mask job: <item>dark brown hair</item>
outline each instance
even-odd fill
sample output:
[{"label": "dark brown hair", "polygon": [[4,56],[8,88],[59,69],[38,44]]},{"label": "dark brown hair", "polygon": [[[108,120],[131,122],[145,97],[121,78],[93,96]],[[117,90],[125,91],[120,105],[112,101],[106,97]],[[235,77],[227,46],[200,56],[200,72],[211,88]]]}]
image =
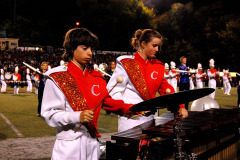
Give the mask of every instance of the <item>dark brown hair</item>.
[{"label": "dark brown hair", "polygon": [[138,29],[134,34],[131,40],[131,45],[132,45],[134,49],[138,50],[140,46],[141,42],[145,41],[143,42],[147,43],[150,42],[152,39],[154,37],[162,39],[163,38],[161,34],[158,32],[152,29],[147,29],[141,30],[143,29]]},{"label": "dark brown hair", "polygon": [[69,59],[73,58],[73,53],[76,48],[80,45],[84,45],[88,47],[92,47],[90,48],[93,49],[97,46],[98,42],[98,37],[91,32],[85,28],[75,28],[71,29],[66,33],[65,38],[63,45],[66,51],[63,55],[62,57],[64,61],[68,62],[69,60]]}]

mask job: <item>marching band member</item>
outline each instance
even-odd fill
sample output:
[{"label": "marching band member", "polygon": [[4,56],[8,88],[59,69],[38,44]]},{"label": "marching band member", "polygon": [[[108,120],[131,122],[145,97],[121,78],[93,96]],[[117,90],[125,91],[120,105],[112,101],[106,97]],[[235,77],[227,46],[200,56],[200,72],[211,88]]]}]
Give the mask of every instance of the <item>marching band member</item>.
[{"label": "marching band member", "polygon": [[169,71],[169,67],[168,63],[165,63],[165,68],[164,77],[168,82],[170,85],[170,78]]},{"label": "marching band member", "polygon": [[[159,48],[162,43],[162,36],[157,31],[150,29],[146,29],[142,30],[138,29],[135,33],[132,39],[132,46],[138,51],[133,55],[129,55],[121,56],[117,58],[117,65],[115,70],[112,76],[107,85],[108,90],[110,90],[114,84],[118,76],[122,76],[124,80],[121,84],[114,88],[110,94],[114,99],[122,99],[126,103],[130,103],[134,104],[142,102],[142,101],[151,99],[156,97],[156,93],[158,92],[162,95],[166,94],[166,92],[175,93],[174,89],[167,81],[164,77],[164,63],[154,59],[155,55],[159,52]],[[125,116],[118,116],[118,132],[121,132],[153,119],[154,119],[154,115],[152,113],[149,117],[143,115],[130,119]],[[182,104],[179,112],[185,117],[188,113]]]},{"label": "marching band member", "polygon": [[35,83],[35,94],[38,94],[38,90],[40,81],[39,75],[35,73],[34,79]]},{"label": "marching band member", "polygon": [[178,78],[178,74],[175,70],[176,68],[176,66],[175,62],[171,61],[170,63],[171,67],[171,70],[169,74],[170,76],[170,83],[173,87],[175,91],[176,92],[177,92],[177,88]]},{"label": "marching band member", "polygon": [[228,71],[229,70],[223,70],[224,75],[223,76],[223,82],[224,90],[224,94],[230,95],[231,87],[231,83],[232,79]]},{"label": "marching band member", "polygon": [[4,71],[5,70],[1,69],[1,92],[6,92],[6,89],[7,85],[5,81],[4,72]]},{"label": "marching band member", "polygon": [[[216,80],[218,77],[218,73],[216,69],[213,67],[215,67],[214,63],[216,62],[212,59],[210,59],[209,63],[210,69],[208,69],[207,74],[209,78],[208,87],[211,88],[216,89]],[[215,97],[215,91],[209,95],[210,97],[214,99]]]},{"label": "marching band member", "polygon": [[203,88],[203,82],[206,76],[205,77],[206,74],[201,71],[203,70],[202,67],[201,63],[198,63],[198,72],[196,74],[196,79],[197,89]]},{"label": "marching band member", "polygon": [[[102,104],[106,110],[107,109],[114,110],[120,114],[128,113],[132,104],[126,104],[121,100],[115,100],[110,97],[106,88],[106,82],[103,76],[98,72],[87,68],[87,66],[92,57],[92,49],[96,46],[98,38],[88,30],[83,28],[70,29],[66,34],[64,44],[63,44],[66,51],[63,56],[64,56],[65,61],[69,61],[69,58],[73,59],[65,66],[60,66],[52,69],[45,73],[46,81],[43,97],[41,114],[45,119],[48,125],[56,128],[57,133],[52,155],[52,160],[57,160],[61,159],[68,160],[97,160],[100,156],[100,151],[99,142],[97,138],[101,137],[97,130],[97,123]],[[83,124],[80,129],[76,131],[80,124]]]},{"label": "marching band member", "polygon": [[15,74],[13,74],[14,88],[14,94],[19,94],[19,83],[21,79],[21,75],[18,73],[19,69],[17,65],[15,68]]},{"label": "marching band member", "polygon": [[[193,90],[194,88],[194,84],[193,79],[195,78],[194,74],[190,74],[192,75],[189,77],[189,82],[190,88],[188,89]],[[191,70],[191,69],[190,68],[190,70]]]},{"label": "marching band member", "polygon": [[48,69],[51,69],[50,65],[47,64],[49,63],[45,61],[41,63],[41,73],[38,73],[39,77],[39,81],[38,94],[38,112],[37,116],[40,117],[41,115],[41,107],[43,94],[45,85],[44,74]]},{"label": "marching band member", "polygon": [[[180,80],[179,87],[179,91],[183,91],[191,89],[190,88],[190,81],[189,77],[191,76],[190,72],[184,72],[180,73]],[[184,56],[183,55],[180,59],[180,61],[181,65],[177,68],[180,70],[187,71],[189,71],[189,67],[187,65],[187,58]],[[188,101],[186,104],[185,102],[185,107],[188,111],[188,103],[189,105]]]},{"label": "marching band member", "polygon": [[27,92],[32,92],[32,84],[30,75],[30,71],[27,67],[27,73],[26,78],[28,86],[27,87]]}]

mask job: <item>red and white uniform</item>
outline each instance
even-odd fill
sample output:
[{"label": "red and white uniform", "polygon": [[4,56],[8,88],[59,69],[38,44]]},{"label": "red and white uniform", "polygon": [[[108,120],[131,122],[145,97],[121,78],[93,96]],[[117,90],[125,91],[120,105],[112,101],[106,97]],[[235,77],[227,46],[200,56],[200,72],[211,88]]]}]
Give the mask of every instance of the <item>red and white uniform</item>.
[{"label": "red and white uniform", "polygon": [[177,77],[178,75],[176,71],[171,70],[169,73],[170,79],[170,83],[174,89],[175,91],[176,93],[177,91],[177,83],[178,81]]},{"label": "red and white uniform", "polygon": [[170,76],[169,72],[164,72],[164,77],[168,82],[170,85]]},{"label": "red and white uniform", "polygon": [[199,73],[196,73],[196,79],[197,89],[203,88],[203,78],[205,78],[205,74],[201,72],[197,72]]},{"label": "red and white uniform", "polygon": [[6,92],[6,89],[7,85],[5,81],[4,72],[2,68],[1,71],[1,79],[0,77],[1,85],[1,92]]},{"label": "red and white uniform", "polygon": [[[211,88],[216,89],[216,84],[217,70],[215,69],[208,69],[208,72],[207,73],[209,78],[208,87]],[[209,95],[210,97],[214,99],[215,97],[215,91]]]},{"label": "red and white uniform", "polygon": [[231,76],[229,74],[225,73],[224,72],[223,79],[224,93],[225,94],[230,95],[231,87]]},{"label": "red and white uniform", "polygon": [[[108,92],[106,88],[106,82],[103,76],[99,72],[92,70],[85,69],[83,72],[77,65],[71,62],[66,66],[60,66],[52,69],[44,74],[46,78],[46,81],[44,90],[42,103],[41,114],[45,119],[48,125],[56,128],[57,133],[56,137],[56,141],[53,149],[52,158],[54,160],[60,160],[58,159],[67,160],[71,159],[78,160],[95,160],[99,159],[100,153],[99,143],[96,138],[92,138],[84,125],[81,126],[79,130],[75,134],[74,131],[80,126],[80,115],[82,111],[81,109],[77,110],[73,107],[75,102],[82,104],[86,104],[88,107],[88,109],[94,109],[102,100],[106,96]],[[101,108],[102,105],[119,107],[120,106],[126,108],[131,106],[126,104],[121,100],[115,100],[108,96],[107,96],[96,110],[95,109],[94,117],[92,122],[97,129],[97,123]],[[64,75],[65,72],[72,76],[64,81],[61,85],[65,85],[65,83],[74,81],[75,89],[68,84],[64,91],[63,89],[62,91],[60,83],[53,78],[53,75]],[[81,93],[81,96],[77,96],[80,95],[74,93]],[[99,133],[97,136],[100,137]],[[72,93],[74,94],[67,94]]]},{"label": "red and white uniform", "polygon": [[20,81],[21,81],[21,75],[19,73],[15,73],[16,74],[13,74],[14,88],[14,94],[19,94],[19,84],[16,83]]},{"label": "red and white uniform", "polygon": [[[139,91],[146,89],[139,81],[145,81],[146,86],[149,93],[150,99],[156,97],[156,93],[159,92],[162,96],[168,87],[171,91],[172,94],[174,91],[173,87],[170,85],[164,77],[164,71],[165,71],[163,63],[159,61],[154,59],[150,59],[146,61],[140,56],[138,52],[132,55],[121,56],[117,58],[117,63],[116,68],[111,78],[108,83],[107,88],[109,90],[111,90],[115,83],[118,76],[123,77],[123,82],[114,88],[109,94],[115,99],[120,99],[127,103],[132,104],[136,104],[141,102],[145,100]],[[130,119],[124,116],[119,116],[118,121],[118,132],[120,132],[134,127],[140,124],[148,121],[154,119],[154,115],[147,116],[149,117],[144,116],[140,116]],[[133,66],[129,64],[129,68],[124,67],[127,60],[134,61],[139,65],[139,70],[133,70]],[[143,80],[138,76],[128,76],[129,72],[135,73],[141,72],[141,75],[143,75]],[[135,77],[134,81],[131,80]],[[140,86],[137,89],[136,86]]]},{"label": "red and white uniform", "polygon": [[194,80],[194,75],[192,74],[189,78],[189,89],[192,90],[194,89],[194,85],[193,78]]},{"label": "red and white uniform", "polygon": [[31,78],[29,74],[26,75],[27,84],[28,84],[27,88],[27,92],[32,92],[32,85]]}]

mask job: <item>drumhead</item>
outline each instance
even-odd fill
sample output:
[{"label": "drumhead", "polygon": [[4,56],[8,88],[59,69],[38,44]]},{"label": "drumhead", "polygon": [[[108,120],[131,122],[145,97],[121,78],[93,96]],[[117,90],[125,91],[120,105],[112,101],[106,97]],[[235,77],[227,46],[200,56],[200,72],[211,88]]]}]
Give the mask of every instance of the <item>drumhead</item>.
[{"label": "drumhead", "polygon": [[10,73],[6,73],[5,75],[5,79],[10,80],[11,78],[11,74]]}]

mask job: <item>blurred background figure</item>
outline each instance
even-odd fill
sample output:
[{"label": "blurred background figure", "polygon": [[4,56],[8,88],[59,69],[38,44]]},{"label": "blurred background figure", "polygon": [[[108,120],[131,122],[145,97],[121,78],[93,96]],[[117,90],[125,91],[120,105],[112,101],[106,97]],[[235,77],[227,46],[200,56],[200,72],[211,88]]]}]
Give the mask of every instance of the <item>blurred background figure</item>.
[{"label": "blurred background figure", "polygon": [[[109,67],[107,73],[111,76],[112,76],[116,68],[116,61],[111,61],[109,65]],[[107,75],[105,75],[106,80],[107,84],[108,82],[111,77],[110,77]],[[104,115],[108,115],[112,113],[111,112],[107,110],[106,109],[106,114]]]},{"label": "blurred background figure", "polygon": [[[190,78],[188,78],[192,75],[188,72],[183,72],[181,73],[180,74],[180,80],[179,87],[179,91],[185,91],[190,89]],[[187,66],[187,58],[184,56],[183,55],[180,59],[181,66],[180,64],[178,67],[178,69],[184,71],[189,71],[189,66]],[[188,103],[189,105],[188,101],[186,104],[185,102],[185,107],[188,111]]]},{"label": "blurred background figure", "polygon": [[27,67],[27,71],[26,69],[27,73],[26,77],[27,85],[27,92],[32,92],[32,85],[30,73],[30,71]]},{"label": "blurred background figure", "polygon": [[42,100],[44,89],[45,85],[44,74],[48,69],[50,69],[52,68],[48,66],[51,66],[47,64],[49,63],[45,61],[41,63],[41,75],[39,72],[38,76],[39,74],[39,81],[38,96],[38,112],[37,116],[40,117]]},{"label": "blurred background figure", "polygon": [[231,83],[232,79],[230,75],[228,70],[223,70],[223,75],[224,73],[223,78],[223,82],[224,90],[224,94],[229,95],[230,95],[231,87]]},{"label": "blurred background figure", "polygon": [[[116,62],[114,61],[112,61],[109,63],[109,67],[107,72],[111,77],[114,72],[116,67]],[[107,82],[107,84],[110,78],[109,76],[105,76]]]},{"label": "blurred background figure", "polygon": [[178,78],[178,73],[174,70],[176,69],[176,65],[175,62],[172,61],[170,62],[171,70],[169,73],[170,77],[170,83],[174,89],[175,91],[176,92],[177,92],[177,88]]},{"label": "blurred background figure", "polygon": [[[208,87],[211,88],[216,89],[216,80],[218,77],[218,73],[216,69],[213,67],[215,67],[214,63],[216,62],[212,59],[210,59],[209,64],[210,69],[208,69],[208,79],[209,77]],[[214,99],[215,97],[215,91],[209,95],[210,97]]]},{"label": "blurred background figure", "polygon": [[203,81],[205,80],[206,74],[201,71],[203,71],[201,63],[198,63],[198,68],[197,66],[198,72],[196,74],[196,81],[197,89],[203,88]]},{"label": "blurred background figure", "polygon": [[33,80],[36,82],[34,84],[35,88],[35,92],[34,90],[35,94],[38,94],[38,91],[40,80],[38,73],[37,75],[36,72],[32,73],[34,74],[34,76]]},{"label": "blurred background figure", "polygon": [[7,85],[5,81],[4,72],[4,71],[5,70],[1,69],[1,92],[6,92],[6,89]]},{"label": "blurred background figure", "polygon": [[14,94],[19,94],[19,88],[21,77],[22,76],[18,73],[19,69],[17,65],[15,68],[15,74],[13,74],[13,79],[14,83],[13,81],[14,85]]},{"label": "blurred background figure", "polygon": [[169,71],[169,67],[168,63],[165,63],[165,68],[164,77],[168,82],[170,85],[170,78]]},{"label": "blurred background figure", "polygon": [[[194,82],[195,76],[196,75],[192,74],[191,75],[189,78],[189,83],[190,87],[189,85],[190,88],[188,89],[193,90],[194,88]],[[190,70],[192,70],[191,68]]]}]

